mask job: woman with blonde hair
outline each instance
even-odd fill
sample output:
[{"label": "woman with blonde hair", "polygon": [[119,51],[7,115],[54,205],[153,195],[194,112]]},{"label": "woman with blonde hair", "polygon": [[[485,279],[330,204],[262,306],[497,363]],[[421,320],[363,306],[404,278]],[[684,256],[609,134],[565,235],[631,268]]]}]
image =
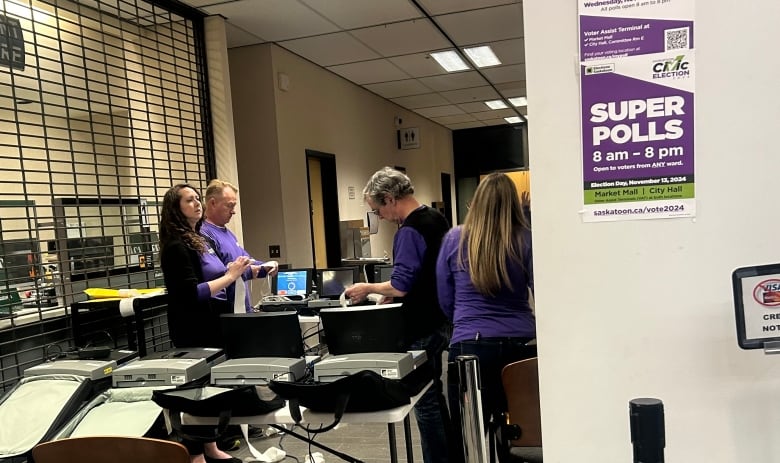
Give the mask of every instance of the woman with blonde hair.
[{"label": "woman with blonde hair", "polygon": [[[525,345],[535,337],[535,319],[529,303],[529,292],[533,287],[533,275],[530,226],[514,184],[508,176],[498,173],[488,175],[477,187],[463,225],[451,229],[444,238],[437,261],[437,289],[441,308],[453,325],[449,354],[450,364],[460,355],[474,354],[479,358],[483,408],[486,428],[490,425],[490,418],[496,426],[498,415],[506,410],[506,402],[501,380],[501,370],[509,363],[535,356],[535,348]],[[456,380],[448,382],[449,407],[453,423],[460,423],[458,384]]]}]

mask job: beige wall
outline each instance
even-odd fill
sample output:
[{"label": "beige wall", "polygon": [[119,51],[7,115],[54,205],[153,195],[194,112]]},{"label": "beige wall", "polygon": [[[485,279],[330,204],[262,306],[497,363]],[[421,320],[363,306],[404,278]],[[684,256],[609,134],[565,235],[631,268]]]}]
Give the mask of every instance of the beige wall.
[{"label": "beige wall", "polygon": [[[736,8],[724,1],[696,1],[696,218],[583,223],[578,212],[583,206],[580,87],[572,65],[578,52],[577,3],[569,0],[524,1],[528,95],[533,97],[530,142],[532,148],[534,260],[544,460],[548,462],[632,462],[628,400],[639,397],[656,397],[664,401],[667,462],[780,462],[780,444],[775,437],[780,431],[780,357],[738,347],[731,274],[738,267],[778,262],[778,218],[768,210],[779,194],[777,142],[778,112],[777,75],[780,65],[760,45],[780,42],[780,2],[765,0],[745,3]],[[737,57],[747,65],[723,66],[724,57]],[[737,89],[740,93],[724,108],[724,97]],[[723,33],[728,25],[741,25],[739,34]]]},{"label": "beige wall", "polygon": [[[219,16],[212,16],[205,19],[206,51],[209,86],[209,97],[210,101],[216,166],[216,177],[234,184],[239,184],[234,131],[234,126],[228,57],[225,52],[227,45],[224,17]],[[239,202],[236,215],[228,225],[240,241],[243,241],[241,206]]]},{"label": "beige wall", "polygon": [[239,198],[244,232],[244,247],[256,258],[266,260],[268,253],[268,245],[282,243],[283,229],[275,224],[282,223],[282,204],[278,193],[281,187],[276,131],[275,108],[273,96],[273,79],[270,46],[253,47],[229,50],[230,76],[236,153],[240,194]]},{"label": "beige wall", "polygon": [[[404,109],[353,84],[338,76],[276,46],[262,45],[230,50],[230,70],[236,132],[236,141],[246,248],[260,259],[267,256],[268,244],[282,245],[282,261],[298,266],[313,266],[311,247],[305,150],[311,149],[336,155],[340,220],[363,219],[367,210],[362,200],[362,189],[371,174],[385,165],[405,167],[415,186],[417,199],[425,203],[441,200],[440,172],[453,173],[451,131]],[[420,127],[421,149],[397,150],[395,116],[402,116],[407,127]],[[372,253],[379,256],[385,251],[392,253],[393,224],[382,223],[379,234],[372,236]],[[277,84],[279,72],[289,76],[290,85],[287,91],[280,90]],[[348,187],[356,188],[355,200],[348,197]]]}]

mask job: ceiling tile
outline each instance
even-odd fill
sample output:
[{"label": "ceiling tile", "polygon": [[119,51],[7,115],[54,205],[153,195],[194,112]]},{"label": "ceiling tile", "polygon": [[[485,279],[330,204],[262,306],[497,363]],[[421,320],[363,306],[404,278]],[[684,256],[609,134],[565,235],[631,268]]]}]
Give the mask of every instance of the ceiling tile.
[{"label": "ceiling tile", "polygon": [[446,74],[446,72],[434,59],[430,57],[429,53],[418,53],[393,57],[387,58],[412,77],[422,77],[435,75]]},{"label": "ceiling tile", "polygon": [[463,114],[461,115],[456,115],[439,117],[431,118],[433,120],[439,123],[444,124],[468,122],[473,122],[477,120],[469,114]]},{"label": "ceiling tile", "polygon": [[501,83],[494,85],[500,92],[506,96],[510,97],[519,96],[526,96],[526,91],[525,80]]},{"label": "ceiling tile", "polygon": [[359,28],[407,20],[422,17],[420,12],[407,0],[301,0],[306,4],[342,28],[349,29]]},{"label": "ceiling tile", "polygon": [[512,3],[518,3],[520,0],[420,0],[421,4],[429,14],[436,15],[460,11],[483,8]]},{"label": "ceiling tile", "polygon": [[336,33],[279,42],[279,45],[321,66],[328,66],[380,58],[380,56],[353,37],[347,32]]},{"label": "ceiling tile", "polygon": [[440,117],[444,116],[459,115],[466,114],[461,109],[454,105],[447,105],[445,106],[438,106],[426,108],[420,108],[415,110],[415,112],[428,118]]},{"label": "ceiling tile", "polygon": [[427,93],[431,93],[431,89],[428,88],[415,79],[407,79],[403,80],[386,82],[365,85],[365,88],[379,95],[389,99],[404,96],[415,95]]},{"label": "ceiling tile", "polygon": [[487,82],[475,71],[466,71],[468,72],[450,73],[441,75],[425,77],[419,79],[423,84],[435,91],[447,91],[482,86]]},{"label": "ceiling tile", "polygon": [[503,119],[505,117],[518,116],[513,109],[503,109],[501,110],[494,110],[487,112],[472,113],[472,116],[477,119],[480,120]]},{"label": "ceiling tile", "polygon": [[476,87],[467,89],[450,91],[440,93],[451,103],[463,103],[485,101],[499,98],[499,96],[493,88],[489,86],[484,86],[480,87]]},{"label": "ceiling tile", "polygon": [[469,121],[471,122],[453,123],[447,124],[447,127],[453,130],[465,129],[486,126],[482,121]]},{"label": "ceiling tile", "polygon": [[225,27],[227,44],[228,48],[232,48],[257,44],[266,42],[261,38],[257,37],[230,23],[225,22]]},{"label": "ceiling tile", "polygon": [[501,94],[508,98],[512,98],[518,96],[527,96],[526,93],[528,93],[525,88],[525,81],[523,80],[513,82],[507,82],[499,84],[495,84],[495,86]]},{"label": "ceiling tile", "polygon": [[410,77],[400,70],[387,60],[380,59],[327,67],[331,71],[344,77],[351,81],[361,85],[364,84],[407,79]]},{"label": "ceiling tile", "polygon": [[216,3],[223,3],[216,0],[186,0],[184,3],[191,6],[195,7],[200,8],[204,7],[208,5],[212,5]]},{"label": "ceiling tile", "polygon": [[426,50],[447,48],[449,44],[435,27],[426,20],[415,20],[361,29],[351,31],[353,35],[371,48],[384,56],[394,56],[421,52]]},{"label": "ceiling tile", "polygon": [[429,94],[401,97],[390,100],[401,106],[411,109],[423,108],[428,107],[446,105],[450,104],[446,99],[439,94],[435,93],[431,93]]},{"label": "ceiling tile", "polygon": [[453,41],[460,45],[476,44],[514,38],[523,37],[522,6],[518,3],[484,9],[438,16],[434,18]]},{"label": "ceiling tile", "polygon": [[518,39],[514,39],[487,43],[492,49],[501,62],[505,65],[517,64],[525,62],[524,47],[524,39],[520,38]]},{"label": "ceiling tile", "polygon": [[296,1],[284,0],[263,0],[261,7],[256,0],[241,0],[239,1],[219,4],[202,8],[210,14],[218,14],[226,17],[229,22],[247,31],[261,31],[262,38],[269,41],[275,41],[329,33],[338,31],[338,27],[328,21],[304,5]]},{"label": "ceiling tile", "polygon": [[486,105],[484,101],[480,101],[478,102],[473,102],[463,103],[456,105],[466,112],[471,113],[494,111]]},{"label": "ceiling tile", "polygon": [[508,125],[513,125],[515,124],[510,124],[505,120],[502,117],[501,119],[497,119],[483,120],[482,122],[487,126]]},{"label": "ceiling tile", "polygon": [[487,68],[482,68],[481,71],[492,83],[496,84],[519,81],[520,80],[525,80],[525,66],[519,63],[518,65],[502,66]]}]

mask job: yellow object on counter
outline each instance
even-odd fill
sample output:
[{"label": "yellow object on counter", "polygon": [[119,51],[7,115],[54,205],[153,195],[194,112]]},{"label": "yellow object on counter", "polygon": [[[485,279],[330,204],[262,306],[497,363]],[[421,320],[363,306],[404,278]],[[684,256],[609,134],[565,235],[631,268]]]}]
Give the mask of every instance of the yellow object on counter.
[{"label": "yellow object on counter", "polygon": [[83,291],[90,299],[124,298],[146,296],[151,296],[164,293],[166,288],[153,288],[131,289],[118,289],[96,288],[88,288]]}]

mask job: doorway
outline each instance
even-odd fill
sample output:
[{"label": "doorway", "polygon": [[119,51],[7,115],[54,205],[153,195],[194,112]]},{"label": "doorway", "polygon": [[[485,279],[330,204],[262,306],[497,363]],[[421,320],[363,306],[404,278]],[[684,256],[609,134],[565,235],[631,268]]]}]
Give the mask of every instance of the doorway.
[{"label": "doorway", "polygon": [[341,255],[339,229],[338,191],[337,184],[335,155],[308,149],[305,151],[307,159],[307,174],[310,209],[310,221],[312,241],[312,259],[316,268],[330,268],[339,267],[341,263]]},{"label": "doorway", "polygon": [[451,228],[453,226],[452,219],[452,208],[451,185],[451,174],[442,172],[441,175],[441,194],[443,205],[443,210],[442,212],[447,220]]}]

